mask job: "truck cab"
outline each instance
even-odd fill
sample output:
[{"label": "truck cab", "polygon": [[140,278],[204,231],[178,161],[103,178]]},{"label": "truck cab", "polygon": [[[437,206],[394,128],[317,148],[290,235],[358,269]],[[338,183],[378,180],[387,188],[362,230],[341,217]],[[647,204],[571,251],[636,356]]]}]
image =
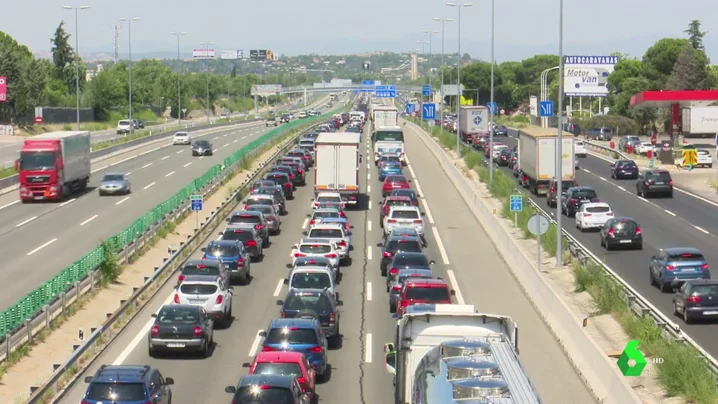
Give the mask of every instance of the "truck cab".
[{"label": "truck cab", "polygon": [[405,143],[403,129],[398,126],[394,126],[390,127],[377,127],[372,134],[372,140],[374,147],[374,160],[376,166],[384,153],[392,153],[397,155],[404,166],[406,166]]}]

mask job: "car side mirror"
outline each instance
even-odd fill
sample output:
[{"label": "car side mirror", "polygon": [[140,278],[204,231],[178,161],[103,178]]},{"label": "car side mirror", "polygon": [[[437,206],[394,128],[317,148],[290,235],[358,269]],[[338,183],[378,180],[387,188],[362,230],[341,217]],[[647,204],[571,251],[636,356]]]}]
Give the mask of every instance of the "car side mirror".
[{"label": "car side mirror", "polygon": [[226,218],[225,221],[225,222],[229,223],[230,222],[230,218]]},{"label": "car side mirror", "polygon": [[388,373],[392,375],[396,375],[396,351],[390,351],[385,354],[385,368],[387,372]]},{"label": "car side mirror", "polygon": [[258,334],[258,336],[263,337],[261,338],[266,338],[267,334],[266,331],[260,331]]},{"label": "car side mirror", "polygon": [[400,318],[399,314],[397,313],[393,313],[392,316],[391,316],[393,320],[399,320]]},{"label": "car side mirror", "polygon": [[307,214],[306,216],[307,218],[311,218],[311,214]]},{"label": "car side mirror", "polygon": [[220,236],[223,236],[223,232],[218,232],[219,237]]},{"label": "car side mirror", "polygon": [[204,253],[205,251],[206,253],[206,249],[207,248],[204,247],[200,248],[200,251]]},{"label": "car side mirror", "polygon": [[354,226],[350,226],[350,229],[354,229]]},{"label": "car side mirror", "polygon": [[288,284],[289,282],[288,278],[284,278],[283,280],[283,284]]},{"label": "car side mirror", "polygon": [[382,243],[377,243],[376,246],[380,248],[383,246]]},{"label": "car side mirror", "polygon": [[654,256],[652,256],[651,255],[650,260],[655,260],[656,258],[655,254]]},{"label": "car side mirror", "polygon": [[437,263],[433,260],[432,260],[428,262],[430,263],[428,264],[433,265]]},{"label": "car side mirror", "polygon": [[455,296],[456,294],[455,290],[451,289],[453,290],[450,290],[450,294],[451,296]]},{"label": "car side mirror", "polygon": [[281,306],[284,304],[282,300],[277,300],[276,303],[276,305]]},{"label": "car side mirror", "polygon": [[425,212],[421,212],[421,216],[426,216],[426,213]]},{"label": "car side mirror", "polygon": [[307,236],[308,234],[308,232],[307,231],[303,231],[302,234],[302,235]]},{"label": "car side mirror", "polygon": [[165,385],[174,385],[175,383],[175,382],[173,378],[168,377],[166,378],[165,379]]},{"label": "car side mirror", "polygon": [[252,365],[250,363],[246,362],[242,364],[242,367],[244,368],[248,368]]},{"label": "car side mirror", "polygon": [[336,303],[337,306],[343,306],[344,304],[344,302],[340,300],[339,299]]},{"label": "car side mirror", "polygon": [[406,181],[410,183],[413,181],[411,180]]},{"label": "car side mirror", "polygon": [[87,376],[84,378],[84,382],[86,383],[90,383],[92,381],[93,377],[94,376]]},{"label": "car side mirror", "polygon": [[157,318],[157,314],[156,313],[152,313],[151,316],[153,318]]},{"label": "car side mirror", "polygon": [[236,392],[236,387],[234,386],[227,386],[224,391],[227,393],[231,394],[235,394]]},{"label": "car side mirror", "polygon": [[14,167],[16,172],[19,172],[20,159],[16,159],[14,163]]}]

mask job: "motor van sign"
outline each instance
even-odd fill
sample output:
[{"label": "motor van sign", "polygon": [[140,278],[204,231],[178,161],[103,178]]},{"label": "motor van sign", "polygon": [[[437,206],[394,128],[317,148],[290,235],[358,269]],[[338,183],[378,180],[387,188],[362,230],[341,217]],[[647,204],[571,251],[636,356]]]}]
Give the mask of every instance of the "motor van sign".
[{"label": "motor van sign", "polygon": [[0,102],[6,102],[7,98],[7,78],[4,76],[0,76]]},{"label": "motor van sign", "polygon": [[608,76],[613,72],[615,64],[619,61],[619,57],[615,56],[566,56],[564,59],[564,94],[568,96],[606,97],[608,94]]}]

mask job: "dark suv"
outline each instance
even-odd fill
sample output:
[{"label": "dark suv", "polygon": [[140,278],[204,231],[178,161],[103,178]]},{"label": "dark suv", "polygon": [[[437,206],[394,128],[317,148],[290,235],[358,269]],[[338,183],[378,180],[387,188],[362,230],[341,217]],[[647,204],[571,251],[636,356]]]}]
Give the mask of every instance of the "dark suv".
[{"label": "dark suv", "polygon": [[596,191],[590,187],[581,186],[577,187],[568,188],[565,193],[561,197],[561,207],[562,213],[566,214],[569,217],[573,217],[583,203],[594,202],[599,202],[599,200]]},{"label": "dark suv", "polygon": [[662,194],[670,198],[673,198],[673,182],[670,174],[667,170],[659,169],[650,169],[639,174],[636,184],[636,191],[637,195],[645,198],[657,194]]},{"label": "dark suv", "polygon": [[423,253],[423,243],[419,237],[407,236],[389,236],[383,244],[379,243],[377,246],[382,248],[382,256],[380,265],[381,275],[386,277],[387,273],[387,269],[396,254],[400,252],[412,252]]},{"label": "dark suv", "polygon": [[635,162],[631,160],[620,160],[613,162],[610,166],[610,174],[611,178],[618,179],[637,179],[639,175],[639,169]]},{"label": "dark suv", "polygon": [[169,386],[175,383],[172,378],[164,378],[158,369],[149,366],[125,365],[102,365],[93,376],[89,376],[84,379],[89,384],[81,403],[92,404],[108,403],[119,404],[137,404],[150,402],[158,404],[170,404],[172,400],[172,392]]},{"label": "dark suv", "polygon": [[[546,199],[547,206],[554,208],[556,207],[559,199],[557,193],[558,189],[557,188],[558,182],[556,179],[552,179],[549,186],[549,192]],[[567,192],[570,188],[574,187],[578,187],[576,180],[569,179],[569,180],[561,180],[562,189],[562,193]]]},{"label": "dark suv", "polygon": [[213,147],[211,143],[206,140],[198,140],[193,143],[192,148],[192,156],[213,156]]},{"label": "dark suv", "polygon": [[303,393],[300,384],[295,376],[275,375],[246,375],[241,378],[236,386],[229,386],[225,388],[225,392],[233,395],[231,403],[236,404],[274,403],[281,404],[309,404],[310,401],[307,395]]}]

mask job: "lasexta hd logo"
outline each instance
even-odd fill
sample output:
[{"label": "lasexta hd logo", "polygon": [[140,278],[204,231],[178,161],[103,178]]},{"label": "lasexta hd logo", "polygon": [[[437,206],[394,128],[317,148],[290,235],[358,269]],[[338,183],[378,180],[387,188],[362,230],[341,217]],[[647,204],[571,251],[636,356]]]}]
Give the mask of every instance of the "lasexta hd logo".
[{"label": "lasexta hd logo", "polygon": [[617,362],[619,368],[624,376],[640,376],[646,366],[647,361],[643,353],[638,348],[640,341],[636,340],[630,340],[626,345],[622,353]]}]

